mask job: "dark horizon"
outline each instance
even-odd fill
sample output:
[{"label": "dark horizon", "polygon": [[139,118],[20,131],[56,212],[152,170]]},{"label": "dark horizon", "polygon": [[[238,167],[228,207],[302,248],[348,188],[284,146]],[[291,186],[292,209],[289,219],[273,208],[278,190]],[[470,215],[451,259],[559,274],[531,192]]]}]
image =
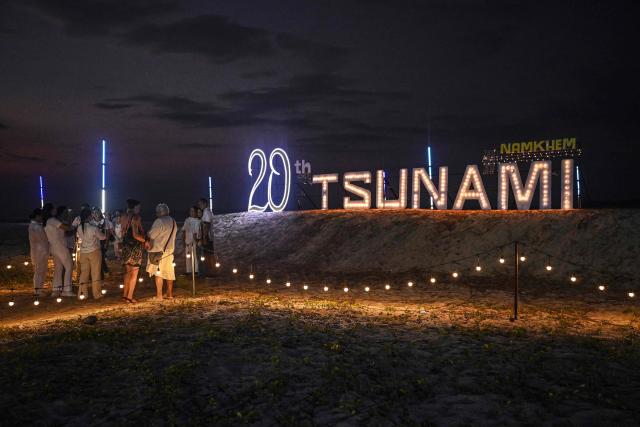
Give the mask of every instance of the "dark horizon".
[{"label": "dark horizon", "polygon": [[[2,4],[0,18],[0,101],[0,177],[2,183],[0,220],[25,218],[38,203],[38,175],[45,176],[46,200],[76,208],[83,202],[100,205],[100,139],[108,140],[108,210],[123,206],[126,197],[140,198],[149,216],[156,202],[167,202],[179,218],[197,198],[207,196],[207,176],[214,176],[215,212],[245,211],[251,182],[245,167],[252,148],[286,148],[292,161],[306,159],[317,173],[386,169],[393,177],[399,168],[423,166],[429,127],[435,166],[448,165],[453,173],[461,173],[467,164],[480,164],[483,150],[518,141],[575,137],[584,154],[580,161],[585,185],[585,206],[638,206],[640,191],[633,185],[636,141],[639,129],[636,113],[640,94],[637,82],[640,65],[636,58],[638,4],[630,1],[589,3],[553,2],[396,1],[280,2],[277,7],[254,1],[213,4],[199,1],[120,1],[14,0]],[[453,180],[449,193],[456,194],[458,181]],[[497,180],[496,175],[485,177],[485,183]]]}]

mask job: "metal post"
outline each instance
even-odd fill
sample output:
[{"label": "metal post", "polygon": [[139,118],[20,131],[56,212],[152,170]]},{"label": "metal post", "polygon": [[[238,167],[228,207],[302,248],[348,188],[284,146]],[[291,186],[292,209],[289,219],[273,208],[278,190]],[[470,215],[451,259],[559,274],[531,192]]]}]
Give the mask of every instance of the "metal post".
[{"label": "metal post", "polygon": [[196,254],[194,250],[195,245],[192,242],[191,247],[191,254],[192,274],[192,293],[195,298],[196,291],[195,282],[195,258]]},{"label": "metal post", "polygon": [[518,320],[518,305],[519,283],[519,243],[517,240],[515,243],[514,264],[515,268],[514,289],[513,314],[512,321]]}]

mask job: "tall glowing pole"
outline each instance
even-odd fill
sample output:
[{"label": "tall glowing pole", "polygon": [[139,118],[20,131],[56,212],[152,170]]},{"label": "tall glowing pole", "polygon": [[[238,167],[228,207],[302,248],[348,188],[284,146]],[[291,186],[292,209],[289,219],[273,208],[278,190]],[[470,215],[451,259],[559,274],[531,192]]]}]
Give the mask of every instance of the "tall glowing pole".
[{"label": "tall glowing pole", "polygon": [[43,208],[44,204],[44,192],[43,177],[41,176],[39,176],[39,182],[40,186],[39,188],[40,192],[40,196],[41,208]]},{"label": "tall glowing pole", "polygon": [[209,193],[209,207],[212,212],[213,207],[212,186],[212,177],[210,176],[208,177]]},{"label": "tall glowing pole", "polygon": [[101,167],[102,179],[101,184],[102,182],[101,189],[101,209],[103,213],[106,213],[106,191],[105,182],[106,160],[106,141],[102,139],[102,158]]},{"label": "tall glowing pole", "polygon": [[[432,171],[432,165],[431,148],[430,143],[427,148],[427,154],[428,174],[430,179],[433,180]],[[430,208],[434,210],[434,204],[433,197],[430,196]]]},{"label": "tall glowing pole", "polygon": [[576,185],[578,201],[578,207],[581,207],[581,188],[580,183],[581,185],[580,172],[579,167],[580,166],[576,165]]}]

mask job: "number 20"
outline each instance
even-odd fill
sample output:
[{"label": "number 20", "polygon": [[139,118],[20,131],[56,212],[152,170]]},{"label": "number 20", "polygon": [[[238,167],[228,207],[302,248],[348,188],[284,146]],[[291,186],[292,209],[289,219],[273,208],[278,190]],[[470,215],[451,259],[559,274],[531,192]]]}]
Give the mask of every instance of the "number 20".
[{"label": "number 20", "polygon": [[[287,204],[290,190],[291,176],[290,161],[285,151],[280,148],[276,148],[271,153],[269,159],[269,166],[270,172],[268,180],[268,203],[264,205],[259,205],[253,204],[254,193],[265,177],[266,173],[267,162],[265,153],[260,149],[254,149],[251,153],[248,162],[248,174],[253,177],[252,164],[255,157],[260,158],[260,169],[257,178],[250,192],[248,207],[248,212],[264,212],[268,207],[275,212],[283,211]],[[274,174],[279,176],[280,172],[275,169],[274,159],[279,156],[283,164],[284,181],[284,193],[281,201],[278,205],[273,201],[272,190]]]}]

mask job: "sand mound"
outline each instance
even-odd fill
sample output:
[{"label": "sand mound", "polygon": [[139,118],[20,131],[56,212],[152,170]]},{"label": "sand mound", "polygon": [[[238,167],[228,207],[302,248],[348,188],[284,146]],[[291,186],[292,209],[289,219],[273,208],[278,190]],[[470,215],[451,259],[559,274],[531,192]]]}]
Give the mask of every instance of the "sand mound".
[{"label": "sand mound", "polygon": [[[640,276],[640,265],[637,260],[640,249],[640,210],[509,211],[505,212],[404,210],[400,211],[369,211],[363,212],[336,210],[275,213],[240,213],[216,216],[216,249],[222,260],[232,260],[240,266],[252,264],[260,270],[285,268],[297,271],[335,273],[366,273],[422,271],[446,272],[455,269],[480,276],[475,270],[476,255],[480,254],[482,274],[507,274],[508,270],[498,262],[501,252],[507,260],[506,265],[513,262],[513,240],[524,242],[523,252],[527,259],[523,265],[523,274],[548,277],[552,275],[559,280],[566,280],[568,274],[577,273],[583,279],[615,281],[628,284]],[[533,250],[536,249],[552,254],[553,273],[546,272],[547,256]],[[485,253],[504,244],[508,246]],[[443,265],[455,260],[459,263]],[[577,264],[564,263],[561,259]]]}]

